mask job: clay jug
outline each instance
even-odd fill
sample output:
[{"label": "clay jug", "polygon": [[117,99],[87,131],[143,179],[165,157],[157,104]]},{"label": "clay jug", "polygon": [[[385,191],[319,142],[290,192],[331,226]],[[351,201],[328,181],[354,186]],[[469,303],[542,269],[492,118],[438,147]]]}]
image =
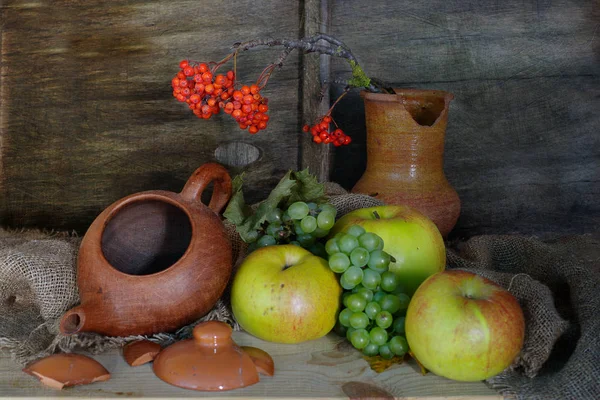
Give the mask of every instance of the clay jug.
[{"label": "clay jug", "polygon": [[[205,315],[214,305],[226,288],[232,269],[232,248],[219,214],[231,197],[231,179],[225,168],[217,164],[210,163],[201,166],[191,176],[180,193],[158,190],[135,193],[115,202],[98,215],[87,231],[81,242],[77,262],[77,280],[81,303],[63,315],[59,326],[62,333],[94,332],[110,336],[141,335],[172,331]],[[208,207],[201,202],[201,194],[212,181],[214,186]]]},{"label": "clay jug", "polygon": [[373,195],[388,204],[399,204],[411,206],[427,216],[436,224],[442,236],[446,237],[456,223],[460,213],[460,200],[457,193],[447,180],[443,169],[445,136],[448,119],[449,102],[455,97],[450,93],[437,90],[395,89],[396,94],[389,94],[362,92],[360,96],[364,99],[367,136],[367,161],[366,170],[351,191],[355,193],[361,193]]}]

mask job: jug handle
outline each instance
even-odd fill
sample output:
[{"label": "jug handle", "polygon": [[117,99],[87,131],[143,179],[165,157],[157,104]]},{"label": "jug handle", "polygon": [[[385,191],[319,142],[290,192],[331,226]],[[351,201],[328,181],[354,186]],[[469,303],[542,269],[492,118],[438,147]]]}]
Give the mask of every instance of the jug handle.
[{"label": "jug handle", "polygon": [[201,201],[201,195],[210,182],[214,181],[213,192],[208,207],[216,213],[219,214],[226,205],[231,197],[232,193],[232,185],[230,176],[226,168],[219,164],[215,163],[207,163],[196,169],[186,183],[181,193],[182,197],[187,201]]}]

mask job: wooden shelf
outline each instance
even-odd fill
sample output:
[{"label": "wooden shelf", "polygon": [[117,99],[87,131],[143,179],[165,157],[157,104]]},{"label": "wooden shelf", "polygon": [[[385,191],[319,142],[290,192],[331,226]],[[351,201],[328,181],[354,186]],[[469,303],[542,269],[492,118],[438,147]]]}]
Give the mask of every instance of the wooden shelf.
[{"label": "wooden shelf", "polygon": [[132,368],[125,363],[119,350],[115,350],[93,356],[112,373],[109,381],[64,389],[60,391],[47,388],[41,385],[37,379],[22,372],[20,367],[5,356],[0,359],[0,399],[15,397],[24,398],[139,398],[168,399],[193,397],[212,398],[286,398],[370,398],[435,399],[503,399],[500,395],[481,382],[468,383],[452,381],[430,374],[422,376],[413,360],[401,365],[395,365],[380,374],[373,371],[357,351],[351,348],[344,340],[332,334],[318,340],[295,345],[285,345],[265,342],[243,332],[234,332],[234,340],[240,345],[256,346],[270,353],[275,363],[275,373],[273,377],[261,376],[261,381],[253,386],[221,393],[199,392],[177,388],[163,382],[154,375],[150,364]]}]

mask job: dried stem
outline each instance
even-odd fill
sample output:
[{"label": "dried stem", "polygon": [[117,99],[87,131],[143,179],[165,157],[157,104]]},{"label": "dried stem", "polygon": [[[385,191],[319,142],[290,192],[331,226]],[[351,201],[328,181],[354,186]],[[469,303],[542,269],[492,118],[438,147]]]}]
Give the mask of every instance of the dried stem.
[{"label": "dried stem", "polygon": [[[234,44],[233,48],[237,51],[245,51],[262,46],[272,47],[277,46],[283,46],[285,49],[278,59],[274,64],[281,67],[284,61],[293,49],[301,50],[306,53],[317,53],[346,59],[358,67],[358,61],[349,48],[342,41],[327,34],[320,33],[310,37],[299,39],[256,39],[241,43]],[[380,92],[383,90],[370,83],[364,88],[373,92]],[[324,40],[324,44],[317,43]]]}]

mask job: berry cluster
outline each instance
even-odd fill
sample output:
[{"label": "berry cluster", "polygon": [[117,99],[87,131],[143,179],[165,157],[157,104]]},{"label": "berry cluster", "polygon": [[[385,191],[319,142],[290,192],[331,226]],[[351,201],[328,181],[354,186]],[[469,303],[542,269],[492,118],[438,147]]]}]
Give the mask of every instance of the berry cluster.
[{"label": "berry cluster", "polygon": [[248,129],[249,133],[254,134],[267,127],[268,115],[268,99],[260,94],[261,87],[256,84],[249,86],[244,85],[239,90],[235,90],[235,75],[233,71],[229,71],[225,74],[216,74],[219,64],[211,70],[207,63],[191,63],[187,60],[182,60],[179,65],[180,70],[172,80],[173,95],[178,101],[187,103],[194,114],[200,118],[207,119],[216,114],[221,110],[232,116],[243,130]]},{"label": "berry cluster", "polygon": [[326,144],[333,143],[337,147],[350,144],[351,142],[351,137],[347,135],[338,127],[332,131],[330,131],[330,124],[333,120],[329,115],[325,115],[312,126],[306,125],[302,128],[304,132],[310,132],[313,137],[313,142]]}]

